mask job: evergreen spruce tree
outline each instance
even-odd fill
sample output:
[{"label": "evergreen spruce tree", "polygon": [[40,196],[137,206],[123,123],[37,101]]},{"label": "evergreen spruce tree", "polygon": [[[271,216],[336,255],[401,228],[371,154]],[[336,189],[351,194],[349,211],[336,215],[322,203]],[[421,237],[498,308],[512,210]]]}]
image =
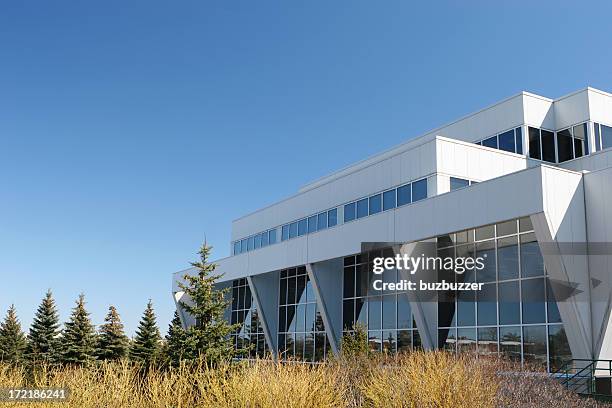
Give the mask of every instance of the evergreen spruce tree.
[{"label": "evergreen spruce tree", "polygon": [[130,358],[136,361],[139,361],[147,365],[151,364],[158,357],[161,337],[156,322],[156,318],[151,300],[149,300],[138,327],[130,349]]},{"label": "evergreen spruce tree", "polygon": [[25,350],[26,344],[25,336],[21,329],[21,325],[17,317],[14,305],[11,305],[4,320],[0,325],[0,361],[11,363],[18,363],[22,361]]},{"label": "evergreen spruce tree", "polygon": [[69,320],[65,325],[62,335],[61,362],[65,364],[85,364],[91,361],[94,357],[96,336],[94,327],[91,322],[89,315],[85,308],[84,294],[81,294],[76,302],[76,306],[73,309]]},{"label": "evergreen spruce tree", "polygon": [[169,364],[174,366],[178,366],[180,362],[184,357],[185,349],[186,333],[183,327],[177,310],[175,311],[174,316],[169,326],[168,332],[165,338],[165,350],[166,358]]},{"label": "evergreen spruce tree", "polygon": [[27,340],[26,357],[33,362],[49,363],[58,361],[58,343],[57,338],[59,334],[59,325],[60,327],[59,317],[53,297],[52,292],[48,290],[36,312]]},{"label": "evergreen spruce tree", "polygon": [[229,360],[243,350],[235,350],[229,334],[238,329],[240,324],[231,325],[224,319],[224,313],[230,302],[226,300],[229,288],[218,290],[214,285],[221,276],[213,274],[217,264],[207,262],[212,248],[204,243],[199,251],[200,261],[191,263],[198,271],[196,276],[184,275],[186,284],[181,283],[180,286],[191,301],[190,303],[181,302],[181,307],[195,319],[195,325],[190,327],[186,330],[185,349],[184,355],[186,359],[193,359],[202,358],[213,364],[222,360]]},{"label": "evergreen spruce tree", "polygon": [[97,342],[96,353],[97,358],[101,360],[117,360],[126,356],[128,349],[128,339],[124,332],[124,327],[117,311],[115,307],[111,305],[107,315],[105,318],[105,322],[100,328]]}]

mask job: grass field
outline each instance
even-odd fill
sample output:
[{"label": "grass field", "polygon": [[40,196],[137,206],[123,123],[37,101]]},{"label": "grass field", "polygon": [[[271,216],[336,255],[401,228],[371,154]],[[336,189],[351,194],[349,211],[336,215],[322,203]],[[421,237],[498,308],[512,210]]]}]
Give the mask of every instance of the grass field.
[{"label": "grass field", "polygon": [[443,352],[416,352],[396,357],[348,358],[331,361],[313,366],[297,363],[280,364],[265,360],[225,365],[210,369],[203,365],[185,365],[178,368],[144,370],[130,362],[101,363],[85,367],[70,367],[29,370],[0,364],[0,387],[67,387],[72,391],[69,401],[61,403],[53,402],[18,403],[0,402],[0,408],[17,407],[156,407],[259,407],[263,408],[306,407],[411,407],[419,408],[436,407],[460,408],[499,407],[590,407],[601,406],[592,401],[576,397],[542,375],[507,375],[509,367],[502,362],[465,357],[455,357]]}]

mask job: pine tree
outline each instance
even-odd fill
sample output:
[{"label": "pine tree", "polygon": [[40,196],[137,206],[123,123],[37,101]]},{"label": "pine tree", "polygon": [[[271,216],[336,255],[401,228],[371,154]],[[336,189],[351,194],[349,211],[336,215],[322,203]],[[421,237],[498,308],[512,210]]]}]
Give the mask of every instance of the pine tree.
[{"label": "pine tree", "polygon": [[117,360],[126,356],[128,349],[128,339],[124,332],[124,328],[119,315],[115,307],[111,305],[107,315],[105,318],[105,323],[100,326],[100,332],[98,337],[96,355],[99,360]]},{"label": "pine tree", "polygon": [[0,325],[0,361],[11,363],[18,363],[22,361],[26,345],[26,341],[25,336],[21,329],[21,325],[17,317],[14,305],[11,305],[4,320]]},{"label": "pine tree", "polygon": [[59,317],[51,291],[49,289],[37,310],[27,339],[26,355],[29,360],[35,362],[49,363],[57,361],[58,357],[58,345],[57,338],[59,334]]},{"label": "pine tree", "polygon": [[76,302],[76,306],[73,309],[69,320],[65,325],[62,335],[61,362],[67,364],[85,364],[91,361],[94,357],[95,345],[95,330],[92,324],[88,313],[85,308],[84,294],[81,294]]},{"label": "pine tree", "polygon": [[186,333],[183,327],[177,310],[175,311],[174,316],[169,326],[168,332],[165,338],[165,351],[166,357],[170,365],[177,366],[184,357],[185,349]]},{"label": "pine tree", "polygon": [[237,329],[240,325],[231,325],[226,321],[224,314],[229,302],[226,298],[230,288],[218,290],[214,285],[221,276],[213,274],[217,264],[207,262],[212,248],[204,243],[199,251],[200,261],[191,263],[198,271],[196,276],[184,275],[185,283],[179,284],[192,303],[181,302],[182,308],[195,319],[196,324],[186,329],[185,350],[184,358],[189,359],[202,358],[211,363],[230,359],[242,351],[234,349],[229,333]]},{"label": "pine tree", "polygon": [[151,300],[150,299],[141,319],[130,349],[130,358],[136,361],[142,362],[146,365],[151,364],[158,357],[161,337],[156,322],[156,318]]}]

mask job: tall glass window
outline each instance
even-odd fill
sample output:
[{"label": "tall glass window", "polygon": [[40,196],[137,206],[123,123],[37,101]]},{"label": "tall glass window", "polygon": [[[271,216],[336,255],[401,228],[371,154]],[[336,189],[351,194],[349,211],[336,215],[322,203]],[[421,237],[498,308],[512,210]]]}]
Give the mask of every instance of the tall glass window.
[{"label": "tall glass window", "polygon": [[[572,357],[554,296],[547,278],[544,263],[530,218],[522,218],[438,237],[438,256],[486,256],[484,269],[476,273],[475,280],[484,283],[482,290],[474,292],[440,293],[438,300],[438,347],[459,352],[474,350],[481,354],[500,353],[516,361],[537,364],[551,371],[555,370]],[[467,274],[458,275],[452,272],[440,274],[439,279],[463,281],[474,279]]]},{"label": "tall glass window", "polygon": [[231,319],[230,323],[241,325],[231,335],[235,349],[250,349],[247,355],[239,356],[243,358],[248,357],[254,358],[255,356],[264,357],[268,351],[268,347],[265,340],[265,337],[257,309],[253,302],[251,292],[246,279],[244,278],[232,281],[232,288]]},{"label": "tall glass window", "polygon": [[542,159],[541,152],[540,138],[540,134],[539,129],[531,127],[528,128],[529,144],[529,157],[540,160]]},{"label": "tall glass window", "polygon": [[555,147],[554,134],[553,132],[541,129],[540,134],[541,134],[542,156],[542,160],[554,163],[556,162],[555,157]]},{"label": "tall glass window", "polygon": [[304,266],[281,270],[280,277],[278,343],[280,357],[285,360],[290,359],[295,359],[312,362],[322,360],[331,350],[325,333],[325,329],[320,312],[317,308],[315,293]]},{"label": "tall glass window", "polygon": [[607,126],[602,124],[600,129],[601,141],[601,147],[602,149],[606,149],[612,147],[612,127]]}]

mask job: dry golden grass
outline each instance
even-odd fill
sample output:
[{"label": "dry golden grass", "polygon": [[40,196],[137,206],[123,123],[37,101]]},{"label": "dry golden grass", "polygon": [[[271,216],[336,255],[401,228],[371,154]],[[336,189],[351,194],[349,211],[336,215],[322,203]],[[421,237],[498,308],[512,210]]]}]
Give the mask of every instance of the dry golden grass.
[{"label": "dry golden grass", "polygon": [[487,408],[495,406],[497,387],[494,377],[487,376],[481,366],[473,359],[452,356],[448,353],[435,351],[437,352],[416,352],[376,365],[371,371],[369,377],[361,385],[361,391],[365,398],[366,406],[379,407],[395,407],[426,408],[430,407],[449,408]]},{"label": "dry golden grass", "polygon": [[[144,370],[128,362],[102,363],[87,367],[68,367],[60,369],[38,368],[33,372],[0,364],[0,387],[69,387],[72,396],[66,403],[0,403],[0,408],[19,407],[47,407],[110,408],[117,407],[136,408],[251,407],[255,408],[364,407],[416,407],[420,408],[473,407],[575,407],[594,406],[566,392],[561,399],[559,392],[563,391],[552,381],[544,378],[499,376],[500,365],[471,357],[455,357],[443,352],[416,352],[396,357],[356,357],[335,360],[314,366],[296,363],[280,364],[265,360],[224,365],[209,369],[205,364],[183,366],[165,370],[154,369]],[[544,395],[522,395],[528,387]],[[550,404],[555,399],[563,401],[563,405]]]}]

